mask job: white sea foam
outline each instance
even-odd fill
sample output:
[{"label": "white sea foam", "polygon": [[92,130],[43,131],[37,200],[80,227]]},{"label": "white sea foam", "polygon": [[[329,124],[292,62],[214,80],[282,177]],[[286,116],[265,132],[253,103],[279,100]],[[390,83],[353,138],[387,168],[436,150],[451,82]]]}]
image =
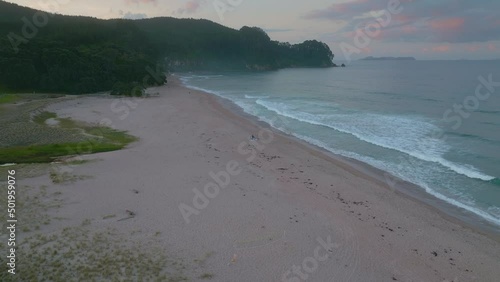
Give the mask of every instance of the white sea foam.
[{"label": "white sea foam", "polygon": [[320,115],[303,112],[296,106],[292,106],[283,102],[279,102],[267,101],[259,99],[256,103],[277,114],[303,122],[315,125],[328,127],[343,133],[350,134],[363,141],[388,149],[395,150],[425,161],[437,163],[455,172],[468,177],[488,181],[493,180],[495,177],[482,173],[472,166],[459,164],[446,160],[441,156],[449,149],[444,140],[428,137],[433,133],[440,129],[425,121],[405,117],[363,113],[349,114],[326,114]]},{"label": "white sea foam", "polygon": [[213,94],[220,97],[226,97],[224,96],[223,96],[223,92],[220,92],[207,89],[191,85],[187,83],[184,83],[184,85],[188,88],[195,90],[202,91],[208,93]]},{"label": "white sea foam", "polygon": [[246,95],[245,93],[244,97],[247,99],[262,99],[269,98],[269,96],[265,96],[251,95]]},{"label": "white sea foam", "polygon": [[[404,180],[421,186],[429,194],[437,198],[468,211],[500,226],[500,215],[490,208],[481,209],[469,194],[453,190],[440,190],[432,187],[428,181],[428,177],[436,177],[425,162],[430,162],[440,164],[435,169],[451,175],[455,173],[474,179],[489,181],[495,178],[481,172],[473,166],[455,163],[444,158],[450,147],[444,140],[431,137],[439,128],[430,121],[420,117],[377,114],[361,112],[347,109],[329,101],[323,101],[315,98],[278,98],[273,95],[265,96],[258,92],[246,91],[234,91],[230,92],[216,91],[195,86],[187,80],[182,80],[187,87],[203,91],[232,100],[246,112],[282,131],[339,155],[355,159],[391,173]],[[290,124],[281,122],[295,120],[308,124],[327,127],[339,132],[345,133],[365,142],[381,147],[403,153],[412,157],[416,161],[410,166],[401,166],[397,163],[377,159],[349,151],[333,148],[335,140],[327,144],[311,137],[305,136],[288,128]],[[277,119],[272,117],[277,114],[283,118]]]},{"label": "white sea foam", "polygon": [[302,135],[295,133],[291,133],[296,137],[338,155],[354,159],[391,173],[403,180],[421,186],[429,194],[443,201],[466,210],[500,226],[500,218],[494,216],[478,208],[474,207],[474,203],[470,198],[468,203],[464,203],[452,198],[446,196],[432,188],[421,180],[419,180],[417,176],[413,177],[401,174],[396,171],[391,164],[365,156],[354,153],[336,149],[318,140]]}]

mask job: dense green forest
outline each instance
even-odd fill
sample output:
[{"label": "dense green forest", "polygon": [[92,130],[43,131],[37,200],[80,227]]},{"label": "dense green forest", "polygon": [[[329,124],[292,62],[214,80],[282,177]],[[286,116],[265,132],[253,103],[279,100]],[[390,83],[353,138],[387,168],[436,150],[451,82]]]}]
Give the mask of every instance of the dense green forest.
[{"label": "dense green forest", "polygon": [[327,45],[315,40],[293,45],[274,41],[260,28],[246,27],[236,30],[205,20],[166,18],[158,18],[139,20],[126,20],[122,19],[102,20],[88,17],[66,16],[47,13],[0,1],[0,92],[52,92],[78,94],[112,90],[116,94],[129,94],[132,88],[163,84],[166,80],[164,71],[207,70],[270,70],[291,67],[332,67],[333,54]]}]

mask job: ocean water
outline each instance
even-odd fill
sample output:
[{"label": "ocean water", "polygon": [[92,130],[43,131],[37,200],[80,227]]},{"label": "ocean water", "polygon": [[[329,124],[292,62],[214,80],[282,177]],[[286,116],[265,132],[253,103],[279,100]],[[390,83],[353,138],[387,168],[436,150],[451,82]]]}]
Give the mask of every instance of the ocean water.
[{"label": "ocean water", "polygon": [[[357,61],[349,64],[347,68],[313,69],[289,69],[269,72],[225,73],[178,73],[185,85],[231,100],[246,112],[278,129],[337,154],[364,162],[417,185],[433,196],[466,210],[500,227],[500,67],[496,61]],[[483,81],[493,80],[493,85],[480,86]]]}]

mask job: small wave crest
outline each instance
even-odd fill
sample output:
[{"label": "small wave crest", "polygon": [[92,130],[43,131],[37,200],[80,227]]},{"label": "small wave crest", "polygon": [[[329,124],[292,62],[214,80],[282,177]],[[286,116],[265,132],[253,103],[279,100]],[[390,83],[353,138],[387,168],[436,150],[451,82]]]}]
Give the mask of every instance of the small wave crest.
[{"label": "small wave crest", "polygon": [[223,92],[220,92],[207,89],[191,85],[186,82],[183,82],[184,86],[191,89],[201,91],[215,95],[221,97],[225,98],[225,96],[223,96]]},{"label": "small wave crest", "polygon": [[494,179],[494,177],[482,173],[472,166],[459,164],[446,160],[441,156],[449,149],[444,141],[429,137],[439,129],[435,126],[427,122],[406,117],[391,116],[387,116],[376,114],[359,113],[353,114],[325,114],[321,115],[304,112],[299,110],[299,107],[291,106],[283,102],[276,102],[259,99],[256,103],[271,111],[283,116],[314,125],[327,127],[343,133],[350,134],[363,141],[384,148],[398,151],[424,161],[437,163],[459,174],[472,178],[487,181]]},{"label": "small wave crest", "polygon": [[[292,135],[309,143],[317,146],[338,155],[358,160],[393,174],[403,180],[417,185],[421,187],[429,194],[443,201],[466,210],[487,220],[500,226],[500,219],[487,212],[475,207],[470,204],[466,204],[452,198],[445,196],[421,181],[402,175],[393,170],[389,164],[369,157],[350,152],[335,149],[320,141],[300,134],[292,133]],[[491,181],[496,181],[500,186],[500,180],[497,178]]]},{"label": "small wave crest", "polygon": [[270,97],[268,96],[263,96],[253,95],[249,95],[245,94],[244,97],[247,99],[265,99]]}]

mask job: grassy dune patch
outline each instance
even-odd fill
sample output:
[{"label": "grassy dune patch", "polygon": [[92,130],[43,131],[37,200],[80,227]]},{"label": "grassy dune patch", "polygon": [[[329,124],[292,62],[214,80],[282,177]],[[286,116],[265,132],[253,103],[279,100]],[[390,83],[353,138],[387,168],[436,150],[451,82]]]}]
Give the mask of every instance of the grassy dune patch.
[{"label": "grassy dune patch", "polygon": [[21,99],[18,95],[12,94],[0,94],[0,104],[6,104],[15,103],[17,101],[21,100]]},{"label": "grassy dune patch", "polygon": [[[59,213],[59,209],[68,203],[63,189],[43,185],[37,186],[21,185],[17,187],[16,202],[18,224],[16,247],[16,275],[9,275],[6,255],[0,256],[0,281],[4,282],[13,281],[170,281],[174,282],[187,281],[188,269],[190,264],[167,250],[159,237],[154,234],[140,230],[129,233],[100,225],[95,225],[92,219],[84,219],[81,224],[65,224],[70,218],[56,217],[52,215]],[[7,194],[7,186],[4,179],[0,179],[0,194]],[[0,210],[7,210],[7,201],[0,201]],[[4,231],[10,223],[2,221],[0,226]],[[116,218],[116,214],[108,214],[103,219]]]},{"label": "grassy dune patch", "polygon": [[[17,217],[18,221],[23,223],[19,227],[19,231],[18,235],[22,236],[29,232],[36,231],[45,225],[49,225],[53,219],[49,215],[50,212],[54,212],[64,204],[61,191],[49,192],[47,186],[34,187],[23,185],[16,188],[19,192],[16,199]],[[7,210],[7,201],[0,201],[0,208],[3,210]],[[6,227],[10,224],[5,221],[0,223],[1,230],[6,230]],[[7,185],[1,185],[0,191],[3,194],[7,194]]]},{"label": "grassy dune patch", "polygon": [[33,122],[34,122],[40,125],[45,125],[45,123],[48,119],[52,118],[56,118],[58,116],[54,113],[48,112],[45,111],[37,115],[33,118]]},{"label": "grassy dune patch", "polygon": [[44,163],[51,162],[60,157],[85,154],[89,154],[119,150],[138,139],[122,131],[118,131],[110,128],[77,122],[68,118],[57,118],[56,114],[48,112],[43,112],[33,117],[33,122],[41,126],[45,126],[45,121],[51,118],[59,121],[58,127],[62,130],[69,131],[76,135],[81,135],[83,141],[79,142],[71,142],[47,144],[36,144],[25,146],[13,146],[0,148],[0,164],[9,163]]},{"label": "grassy dune patch", "polygon": [[165,251],[157,247],[157,242],[149,240],[142,243],[133,242],[112,229],[98,230],[91,230],[87,225],[78,227],[66,227],[62,231],[49,234],[37,234],[26,239],[18,246],[18,256],[25,259],[20,259],[18,265],[19,270],[15,277],[4,270],[0,274],[0,281],[173,281],[188,281],[184,273],[185,266],[182,260],[168,257]]},{"label": "grassy dune patch", "polygon": [[80,180],[83,180],[91,178],[91,176],[81,175],[75,175],[68,172],[61,172],[51,171],[49,175],[51,180],[52,180],[52,183],[57,184],[64,184],[73,183]]},{"label": "grassy dune patch", "polygon": [[[0,164],[11,163],[45,163],[50,162],[59,157],[77,154],[80,152],[83,154],[90,154],[118,150],[123,148],[129,143],[98,142],[92,141],[90,141],[79,143],[53,144],[25,146],[20,147],[0,148]],[[82,146],[86,147],[82,151]]]},{"label": "grassy dune patch", "polygon": [[16,94],[12,93],[5,93],[5,91],[2,93],[0,93],[0,105],[5,104],[14,104],[19,102],[23,103],[24,102],[28,102],[36,100],[52,99],[64,97],[66,95],[58,94],[45,94],[39,93],[35,94],[31,93],[20,93]]}]

